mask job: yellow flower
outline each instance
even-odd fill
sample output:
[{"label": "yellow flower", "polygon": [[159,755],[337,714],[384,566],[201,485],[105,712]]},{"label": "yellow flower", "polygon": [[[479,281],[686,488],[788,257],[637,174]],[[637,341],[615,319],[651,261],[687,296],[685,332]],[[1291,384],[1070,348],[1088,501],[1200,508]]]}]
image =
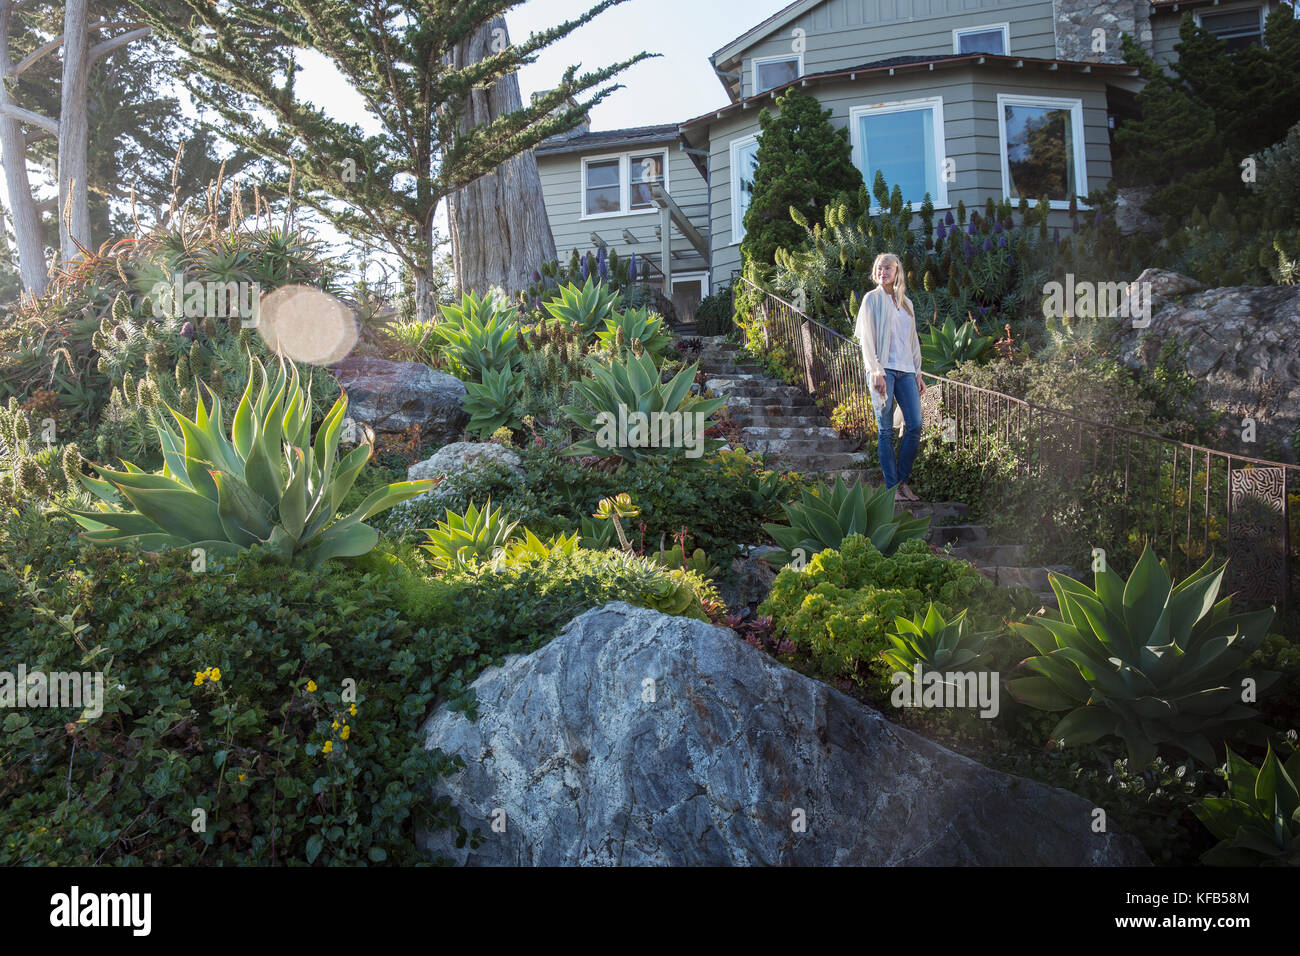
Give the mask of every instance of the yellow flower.
[{"label": "yellow flower", "polygon": [[340,732],[341,739],[346,740],[350,737],[350,727],[345,724]]},{"label": "yellow flower", "polygon": [[335,719],[332,724],[332,729],[336,731],[339,729],[339,722]]},{"label": "yellow flower", "polygon": [[314,680],[309,680],[306,688],[309,693],[313,693],[317,690],[317,686]]},{"label": "yellow flower", "polygon": [[322,748],[322,753],[327,755],[333,751],[333,745],[332,741],[326,741]]},{"label": "yellow flower", "polygon": [[204,672],[197,672],[194,678],[193,682],[194,686],[201,686],[204,682],[206,676]]},{"label": "yellow flower", "polygon": [[357,708],[355,704],[351,704],[349,711],[350,715],[355,716],[357,713]]},{"label": "yellow flower", "polygon": [[219,668],[215,667],[210,669],[209,675],[209,679],[214,682],[219,682],[221,679],[221,672]]},{"label": "yellow flower", "polygon": [[243,782],[246,778],[246,773],[239,773],[237,779],[238,781]]}]

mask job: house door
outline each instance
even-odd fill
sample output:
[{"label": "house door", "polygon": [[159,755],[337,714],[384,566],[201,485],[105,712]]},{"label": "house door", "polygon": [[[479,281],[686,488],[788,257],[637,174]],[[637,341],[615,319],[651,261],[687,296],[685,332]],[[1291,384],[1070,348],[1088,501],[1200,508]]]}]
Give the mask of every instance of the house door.
[{"label": "house door", "polygon": [[705,295],[705,287],[707,280],[707,273],[691,273],[672,277],[673,290],[672,301],[677,314],[678,321],[685,323],[693,322],[696,309]]}]

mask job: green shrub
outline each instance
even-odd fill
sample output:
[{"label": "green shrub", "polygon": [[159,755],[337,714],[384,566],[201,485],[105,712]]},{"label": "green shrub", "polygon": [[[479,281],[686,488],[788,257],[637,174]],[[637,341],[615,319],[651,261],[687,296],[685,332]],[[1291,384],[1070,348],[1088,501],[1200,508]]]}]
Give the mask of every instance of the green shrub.
[{"label": "green shrub", "polygon": [[1060,614],[1015,627],[1040,653],[1021,664],[1034,675],[1008,681],[1007,690],[1018,700],[1048,712],[1067,712],[1050,735],[1064,745],[1089,744],[1111,737],[1123,741],[1133,764],[1148,764],[1159,750],[1173,748],[1207,765],[1215,764],[1214,743],[1258,716],[1257,710],[1242,703],[1243,681],[1250,676],[1261,694],[1279,675],[1246,672],[1245,662],[1264,640],[1274,615],[1273,609],[1231,615],[1231,597],[1216,601],[1226,565],[1212,570],[1210,561],[1176,586],[1148,546],[1127,581],[1110,568],[1095,572],[1095,589],[1053,573],[1050,580],[1061,609]]},{"label": "green shrub", "polygon": [[481,383],[472,381],[465,382],[466,394],[461,401],[462,408],[471,417],[465,429],[485,439],[502,427],[514,430],[521,426],[523,415],[522,406],[525,384],[525,375],[511,368],[506,367],[498,370],[489,369],[484,371]]},{"label": "green shrub", "polygon": [[993,345],[993,336],[979,336],[975,323],[971,321],[964,322],[959,328],[950,315],[941,326],[932,326],[921,340],[921,349],[925,370],[936,375],[945,375],[960,362],[979,362]]},{"label": "green shrub", "polygon": [[520,522],[507,520],[500,508],[493,511],[490,497],[483,509],[479,509],[471,503],[462,515],[447,510],[445,519],[438,522],[436,527],[424,531],[429,540],[422,548],[432,554],[434,566],[444,570],[492,560],[506,548]]},{"label": "green shrub", "polygon": [[558,288],[551,300],[542,303],[549,314],[562,322],[579,328],[588,339],[592,339],[613,315],[622,302],[622,295],[593,276],[589,276],[581,287],[571,282]]},{"label": "green shrub", "polygon": [[896,620],[893,632],[886,636],[891,646],[882,651],[882,659],[894,670],[911,674],[918,665],[925,671],[945,671],[963,667],[970,668],[977,666],[986,653],[986,645],[991,633],[965,631],[965,609],[947,621],[931,602],[924,615],[918,614],[914,619],[900,618]]},{"label": "green shrub", "polygon": [[920,538],[904,542],[892,557],[886,557],[862,534],[846,536],[840,548],[820,551],[802,572],[788,566],[778,574],[767,601],[759,609],[760,614],[773,617],[775,631],[810,656],[815,674],[828,679],[848,678],[876,690],[887,669],[880,653],[889,648],[888,634],[896,619],[924,612],[931,603],[946,618],[967,607],[974,627],[999,626],[1003,615],[1015,613],[1019,596],[998,589],[969,563],[939,557]]},{"label": "green shrub", "polygon": [[712,336],[729,334],[735,327],[733,320],[734,311],[731,288],[715,293],[702,299],[695,311],[696,333],[701,336]]},{"label": "green shrub", "polygon": [[596,332],[602,349],[613,358],[620,359],[647,354],[658,363],[672,342],[662,317],[645,309],[629,309],[614,313],[604,321],[604,327]]}]

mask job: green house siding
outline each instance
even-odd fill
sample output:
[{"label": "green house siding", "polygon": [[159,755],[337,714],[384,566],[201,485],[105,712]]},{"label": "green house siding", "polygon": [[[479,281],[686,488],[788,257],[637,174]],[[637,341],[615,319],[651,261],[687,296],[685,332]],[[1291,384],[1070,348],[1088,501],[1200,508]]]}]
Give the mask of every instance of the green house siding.
[{"label": "green house siding", "polygon": [[[908,76],[820,84],[811,89],[838,127],[848,126],[851,109],[933,97],[942,97],[944,145],[940,155],[955,160],[955,181],[948,183],[948,206],[954,210],[960,200],[969,208],[982,207],[988,197],[1000,200],[1003,194],[998,108],[998,94],[1037,96],[1081,100],[1088,191],[1105,186],[1112,176],[1104,79],[1098,75],[1051,71],[1049,80],[1041,70],[984,66],[952,68]],[[731,142],[758,132],[758,108],[751,108],[715,121],[708,127],[714,192],[711,225],[714,283],[725,282],[740,265],[739,246],[732,242]],[[1051,225],[1066,227],[1070,224],[1067,211],[1052,211]],[[869,186],[874,169],[865,175]]]},{"label": "green house siding", "polygon": [[[582,252],[594,249],[591,234],[595,231],[621,259],[635,252],[639,258],[649,256],[658,262],[662,250],[655,231],[660,222],[658,211],[596,218],[582,218],[582,159],[627,152],[636,153],[665,149],[668,155],[668,191],[697,229],[708,237],[708,185],[676,139],[631,147],[603,145],[583,152],[536,155],[548,216],[558,253],[563,260],[575,248]],[[706,261],[674,227],[672,244],[674,273],[706,269]],[[626,228],[637,241],[630,244],[622,234]]]},{"label": "green house siding", "polygon": [[846,68],[869,62],[902,56],[925,56],[953,54],[953,29],[1006,23],[1008,28],[1011,55],[1054,59],[1056,55],[1055,21],[1052,0],[827,0],[742,52],[743,70],[737,70],[734,62],[719,68],[742,73],[742,98],[754,95],[753,59],[795,53],[796,30],[802,30],[803,72],[809,74]]}]

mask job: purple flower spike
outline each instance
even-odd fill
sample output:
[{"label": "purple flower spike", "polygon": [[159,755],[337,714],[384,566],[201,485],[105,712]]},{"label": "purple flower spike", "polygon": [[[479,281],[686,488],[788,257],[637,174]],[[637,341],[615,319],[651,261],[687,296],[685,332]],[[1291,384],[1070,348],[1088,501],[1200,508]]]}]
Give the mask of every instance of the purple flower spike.
[{"label": "purple flower spike", "polygon": [[1001,234],[1003,231],[1003,227],[1001,221],[994,221],[993,232],[996,234]]},{"label": "purple flower spike", "polygon": [[180,334],[183,338],[192,339],[195,337],[196,333],[195,327],[192,322],[186,321],[181,328]]},{"label": "purple flower spike", "polygon": [[1008,241],[1006,235],[1002,235],[1000,238],[999,245],[1002,248],[1008,248]]},{"label": "purple flower spike", "polygon": [[947,237],[947,229],[944,223],[942,221],[938,224],[937,233],[937,237],[940,241]]},{"label": "purple flower spike", "polygon": [[994,246],[991,238],[985,238],[983,245],[983,251],[988,252],[993,250]]},{"label": "purple flower spike", "polygon": [[946,225],[951,226],[955,224],[955,220],[951,211],[946,214],[945,221]]},{"label": "purple flower spike", "polygon": [[535,269],[532,273],[532,282],[537,283],[541,281],[541,276],[539,272]]},{"label": "purple flower spike", "polygon": [[629,268],[629,281],[634,281],[637,276],[637,264],[635,251],[631,256]]},{"label": "purple flower spike", "polygon": [[978,235],[978,229],[976,221],[973,218],[968,225],[968,234],[972,236]]}]

